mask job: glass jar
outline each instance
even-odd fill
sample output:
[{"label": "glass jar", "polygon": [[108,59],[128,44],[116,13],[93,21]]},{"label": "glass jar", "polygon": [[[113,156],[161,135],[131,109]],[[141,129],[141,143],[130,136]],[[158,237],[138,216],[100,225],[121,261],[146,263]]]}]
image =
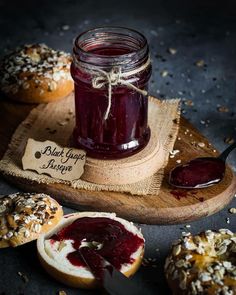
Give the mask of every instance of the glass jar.
[{"label": "glass jar", "polygon": [[149,55],[149,49],[146,38],[138,32],[130,29],[118,27],[103,27],[90,30],[79,35],[74,41],[73,56],[73,62],[71,66],[71,72],[75,85],[75,100],[76,122],[73,136],[75,145],[87,151],[87,155],[94,158],[111,159],[117,159],[132,155],[145,147],[149,141],[150,135],[150,130],[148,126],[148,99],[147,95],[148,81],[151,75],[151,67]]}]

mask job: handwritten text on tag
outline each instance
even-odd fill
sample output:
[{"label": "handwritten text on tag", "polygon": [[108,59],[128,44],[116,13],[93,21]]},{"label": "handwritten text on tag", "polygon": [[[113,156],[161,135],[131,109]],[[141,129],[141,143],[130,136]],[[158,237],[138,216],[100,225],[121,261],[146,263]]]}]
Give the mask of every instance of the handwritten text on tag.
[{"label": "handwritten text on tag", "polygon": [[75,180],[80,178],[84,171],[84,166],[86,159],[86,151],[73,148],[66,148],[60,146],[54,142],[50,141],[40,142],[30,138],[27,142],[25,152],[22,159],[23,169],[26,170],[33,170],[41,174],[46,174],[51,176],[51,177],[70,181]]}]

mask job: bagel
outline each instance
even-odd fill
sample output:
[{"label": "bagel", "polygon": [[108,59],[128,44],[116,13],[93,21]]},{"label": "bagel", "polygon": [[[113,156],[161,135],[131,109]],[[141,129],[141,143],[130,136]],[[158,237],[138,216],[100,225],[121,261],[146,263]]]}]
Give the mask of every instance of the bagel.
[{"label": "bagel", "polygon": [[[96,251],[113,265],[127,277],[133,275],[138,269],[142,261],[144,250],[144,239],[140,231],[132,223],[118,217],[113,213],[85,212],[83,213],[77,213],[66,215],[58,225],[49,232],[40,236],[37,241],[37,245],[38,255],[41,263],[47,272],[57,280],[62,282],[67,285],[78,288],[91,289],[99,287],[99,283],[86,265],[77,254],[76,249],[78,249],[86,243],[86,245],[96,245]],[[78,241],[70,236],[75,234],[79,235]],[[125,249],[126,242],[129,243]],[[127,234],[127,240],[124,238]]]},{"label": "bagel", "polygon": [[0,89],[9,98],[17,101],[29,103],[44,103],[54,101],[66,96],[73,90],[74,84],[70,74],[71,56],[63,51],[57,51],[50,48],[44,44],[31,44],[16,48],[13,52],[6,56],[0,63]]},{"label": "bagel", "polygon": [[195,295],[199,294],[214,295],[218,294],[231,295],[236,294],[236,234],[227,229],[221,229],[218,231],[214,231],[208,230],[197,235],[193,235],[190,233],[184,233],[183,237],[173,244],[171,252],[166,260],[165,267],[165,272],[168,284],[174,295],[181,294]]},{"label": "bagel", "polygon": [[36,194],[16,193],[18,194],[13,194],[0,198],[0,248],[8,247],[10,246],[15,247],[26,243],[36,239],[39,237],[40,233],[48,231],[56,225],[61,219],[63,215],[63,212],[60,205],[53,199],[47,195],[43,194]]}]

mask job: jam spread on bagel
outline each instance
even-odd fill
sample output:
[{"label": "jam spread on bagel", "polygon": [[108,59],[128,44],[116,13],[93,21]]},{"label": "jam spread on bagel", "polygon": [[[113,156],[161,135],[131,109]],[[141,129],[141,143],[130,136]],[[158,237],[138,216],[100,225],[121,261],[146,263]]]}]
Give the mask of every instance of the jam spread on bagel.
[{"label": "jam spread on bagel", "polygon": [[[117,221],[106,217],[83,217],[79,218],[69,225],[62,229],[51,237],[51,243],[58,241],[72,240],[72,246],[76,250],[67,254],[67,258],[73,266],[86,266],[78,250],[81,246],[85,245],[96,250],[97,253],[103,257],[119,270],[123,264],[128,264],[133,262],[132,254],[136,252],[144,243],[144,240],[137,235],[127,230],[124,225]],[[91,262],[93,262],[93,258],[91,256]],[[96,257],[94,257],[95,261]]]}]

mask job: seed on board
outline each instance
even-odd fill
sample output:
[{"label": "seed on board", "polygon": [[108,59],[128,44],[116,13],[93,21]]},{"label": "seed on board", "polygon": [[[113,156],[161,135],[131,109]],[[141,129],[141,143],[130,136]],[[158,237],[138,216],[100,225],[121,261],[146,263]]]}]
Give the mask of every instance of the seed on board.
[{"label": "seed on board", "polygon": [[229,109],[227,107],[223,106],[219,106],[218,108],[217,106],[217,110],[220,112],[224,113],[229,112]]},{"label": "seed on board", "polygon": [[231,137],[226,137],[224,140],[225,143],[230,144],[234,143],[234,139]]},{"label": "seed on board", "polygon": [[187,100],[183,103],[188,106],[193,106],[194,104],[194,102],[193,101],[188,99],[189,100]]},{"label": "seed on board", "polygon": [[168,53],[169,53],[173,55],[175,55],[177,53],[177,49],[175,48],[170,47],[169,49],[168,47],[168,51],[167,49]]},{"label": "seed on board", "polygon": [[176,154],[180,152],[180,150],[176,150],[178,149],[174,150],[169,152],[170,156],[170,158],[174,158]]},{"label": "seed on board", "polygon": [[164,71],[160,71],[162,72],[160,73],[162,77],[166,77],[167,76],[169,72],[166,70],[162,70]]},{"label": "seed on board", "polygon": [[197,61],[196,60],[195,65],[198,67],[203,67],[205,64],[204,60],[202,59]]},{"label": "seed on board", "polygon": [[202,148],[205,146],[205,143],[201,142],[200,143],[199,141],[198,146]]},{"label": "seed on board", "polygon": [[66,31],[70,29],[70,26],[68,25],[63,25],[61,29],[64,31]]},{"label": "seed on board", "polygon": [[29,281],[28,277],[24,274],[22,272],[18,271],[17,274],[20,276],[24,283],[28,283]]},{"label": "seed on board", "polygon": [[236,214],[236,208],[230,208],[229,211],[231,214]]}]

